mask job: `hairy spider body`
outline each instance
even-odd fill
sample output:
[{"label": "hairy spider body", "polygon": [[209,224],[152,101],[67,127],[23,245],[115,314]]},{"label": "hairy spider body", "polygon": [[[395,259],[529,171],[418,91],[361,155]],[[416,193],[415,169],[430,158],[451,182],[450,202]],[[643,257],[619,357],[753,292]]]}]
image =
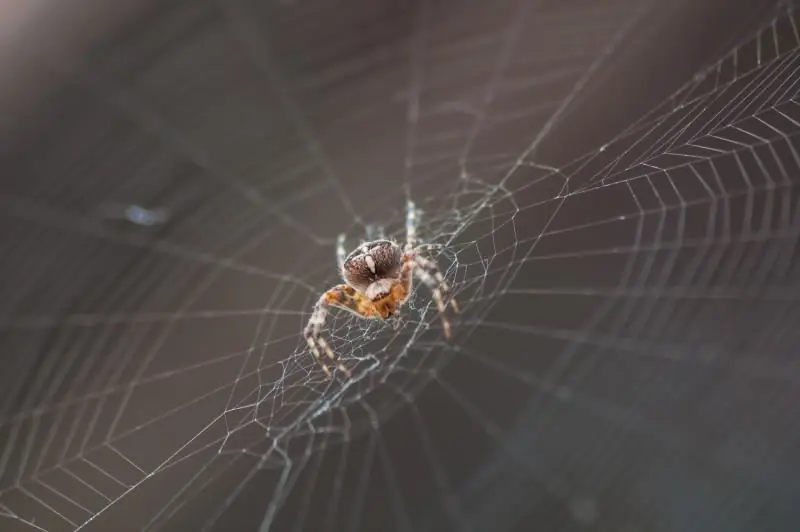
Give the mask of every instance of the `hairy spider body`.
[{"label": "hairy spider body", "polygon": [[[416,246],[416,225],[417,213],[413,203],[409,202],[407,206],[407,242],[404,251],[397,242],[383,239],[363,243],[345,257],[343,234],[338,238],[337,253],[341,276],[346,283],[335,286],[324,293],[316,304],[304,332],[309,348],[328,376],[333,375],[323,355],[332,362],[346,375],[350,375],[349,370],[339,362],[322,333],[330,307],[334,307],[349,311],[362,318],[387,320],[396,314],[407,301],[411,293],[415,277],[430,288],[441,317],[445,338],[451,337],[450,325],[445,315],[446,305],[444,298],[449,288],[435,262],[420,255],[420,248]],[[454,311],[459,312],[455,300],[451,298],[449,302]]]}]

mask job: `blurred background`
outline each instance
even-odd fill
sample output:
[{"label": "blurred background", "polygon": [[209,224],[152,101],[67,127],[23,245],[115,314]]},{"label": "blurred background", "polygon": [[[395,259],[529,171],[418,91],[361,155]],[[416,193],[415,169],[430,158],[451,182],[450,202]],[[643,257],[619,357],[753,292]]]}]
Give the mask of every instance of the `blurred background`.
[{"label": "blurred background", "polygon": [[[503,0],[114,0],[3,0],[0,11],[0,531],[199,531],[498,531],[718,532],[796,530],[800,481],[798,270],[800,18],[789,1]],[[418,287],[397,324],[376,323],[334,311],[324,333],[352,375],[326,379],[300,335],[320,294],[338,282],[335,243],[342,232],[349,248],[379,235],[405,242],[405,205],[411,199],[421,210],[417,233],[450,282],[461,309],[448,342],[426,287]]]}]

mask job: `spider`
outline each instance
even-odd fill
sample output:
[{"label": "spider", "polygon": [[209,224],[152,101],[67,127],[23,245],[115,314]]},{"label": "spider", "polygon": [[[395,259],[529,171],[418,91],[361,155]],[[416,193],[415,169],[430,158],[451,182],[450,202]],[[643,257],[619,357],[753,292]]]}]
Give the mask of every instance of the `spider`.
[{"label": "spider", "polygon": [[[344,284],[336,285],[325,292],[318,300],[304,330],[304,335],[312,353],[330,379],[334,375],[323,357],[330,359],[343,374],[350,378],[350,371],[337,358],[329,344],[321,334],[331,307],[344,309],[362,318],[387,320],[393,317],[408,300],[412,290],[412,281],[414,277],[429,287],[442,320],[444,337],[449,339],[451,335],[451,325],[445,314],[447,306],[445,299],[449,292],[449,288],[436,263],[420,254],[425,245],[417,245],[416,231],[417,221],[417,211],[413,202],[409,201],[406,207],[406,226],[407,240],[404,250],[398,243],[391,240],[381,239],[364,242],[345,257],[344,236],[340,234],[337,245],[337,261]],[[460,311],[454,298],[449,297],[449,305],[456,314]]]}]

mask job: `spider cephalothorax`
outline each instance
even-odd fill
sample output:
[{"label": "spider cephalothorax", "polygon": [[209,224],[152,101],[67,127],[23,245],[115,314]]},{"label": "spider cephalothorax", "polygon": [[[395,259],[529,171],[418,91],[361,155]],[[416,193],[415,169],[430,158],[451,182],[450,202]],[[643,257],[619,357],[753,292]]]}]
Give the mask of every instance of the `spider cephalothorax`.
[{"label": "spider cephalothorax", "polygon": [[[407,242],[403,250],[398,243],[384,239],[365,242],[346,256],[341,236],[337,248],[337,254],[341,275],[345,283],[335,286],[324,293],[318,301],[305,329],[304,334],[310,349],[328,376],[333,375],[323,356],[332,362],[336,361],[336,355],[321,334],[330,307],[338,307],[367,319],[387,319],[393,316],[402,305],[406,303],[411,293],[413,277],[417,278],[430,288],[442,319],[444,336],[450,338],[450,325],[445,315],[446,305],[444,299],[449,289],[436,263],[420,254],[421,248],[416,246],[416,209],[410,201],[407,206]],[[350,372],[340,362],[336,366],[348,376]],[[455,301],[452,297],[449,302],[454,311],[459,311]]]}]

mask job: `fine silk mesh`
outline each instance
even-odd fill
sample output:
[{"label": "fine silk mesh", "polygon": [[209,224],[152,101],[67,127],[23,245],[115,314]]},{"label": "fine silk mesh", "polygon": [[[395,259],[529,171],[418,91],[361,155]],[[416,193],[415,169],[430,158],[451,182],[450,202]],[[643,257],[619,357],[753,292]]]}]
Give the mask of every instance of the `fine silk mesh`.
[{"label": "fine silk mesh", "polygon": [[[0,193],[2,297],[0,301],[0,531],[394,530],[419,531],[587,530],[712,532],[791,530],[796,518],[798,421],[798,184],[800,180],[800,16],[788,3],[762,3],[716,52],[679,76],[659,81],[655,99],[635,96],[669,54],[668,38],[680,9],[655,1],[256,2],[222,0],[165,5],[86,58],[54,58],[51,68],[70,71],[70,82],[48,100],[46,128],[31,118],[18,148],[1,155],[16,177]],[[420,207],[418,234],[442,269],[462,309],[448,343],[427,288],[418,285],[397,326],[332,311],[324,334],[354,377],[327,380],[300,335],[318,295],[338,282],[335,257],[336,234],[346,232],[348,251],[364,239],[382,236],[405,242],[405,201]],[[626,77],[631,68],[652,62],[653,73]]]}]

